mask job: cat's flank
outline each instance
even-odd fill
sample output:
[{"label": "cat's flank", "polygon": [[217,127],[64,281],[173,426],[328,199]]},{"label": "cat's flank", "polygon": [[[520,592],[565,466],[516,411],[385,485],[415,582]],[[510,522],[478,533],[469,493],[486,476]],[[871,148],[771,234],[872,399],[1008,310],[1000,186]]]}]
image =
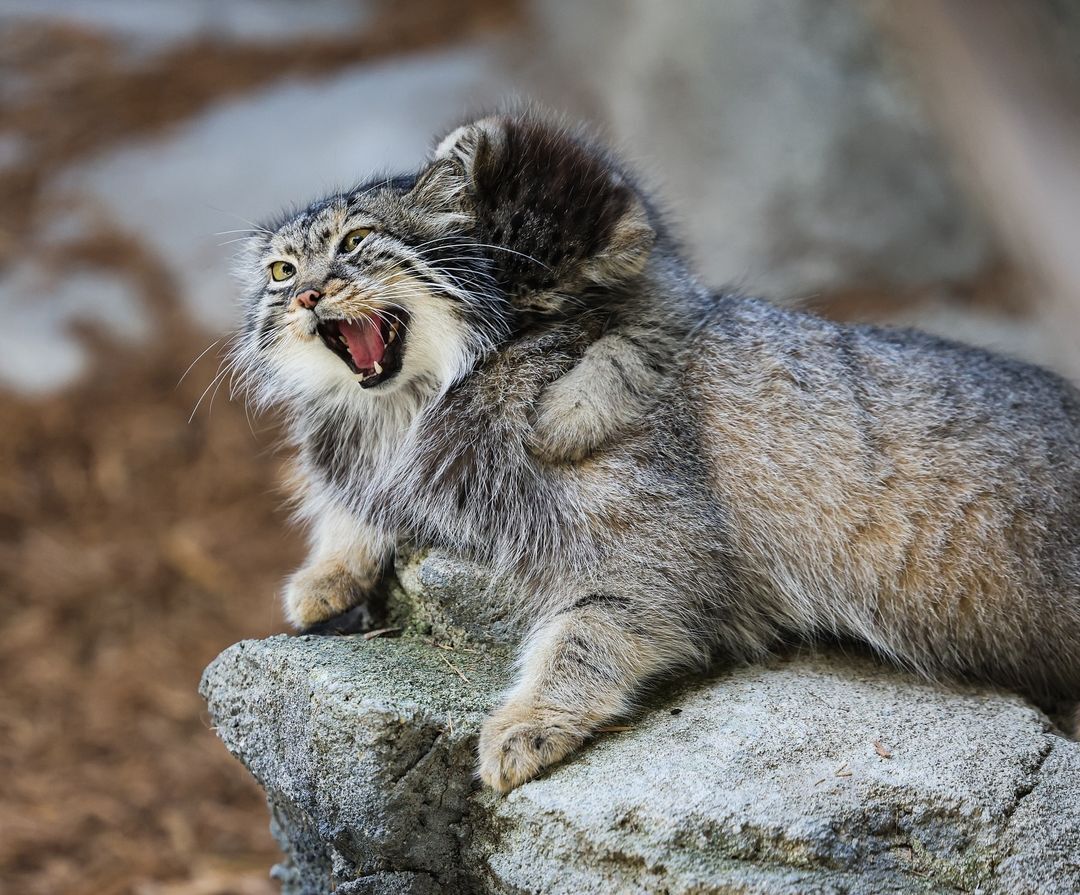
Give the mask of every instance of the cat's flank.
[{"label": "cat's flank", "polygon": [[283,406],[298,455],[300,512],[311,532],[311,556],[285,587],[287,615],[299,629],[319,629],[365,604],[400,540],[457,550],[517,579],[531,629],[522,648],[517,683],[482,728],[480,776],[499,791],[510,790],[577,748],[592,732],[630,710],[646,681],[717,657],[754,658],[788,639],[825,635],[860,639],[886,658],[929,675],[967,674],[1013,686],[1042,701],[1080,696],[1080,394],[1058,377],[1029,365],[915,332],[840,325],[743,297],[709,292],[688,268],[650,201],[618,162],[580,136],[526,114],[489,117],[453,131],[419,172],[329,196],[256,237],[247,269],[246,321],[237,356],[257,404]]}]

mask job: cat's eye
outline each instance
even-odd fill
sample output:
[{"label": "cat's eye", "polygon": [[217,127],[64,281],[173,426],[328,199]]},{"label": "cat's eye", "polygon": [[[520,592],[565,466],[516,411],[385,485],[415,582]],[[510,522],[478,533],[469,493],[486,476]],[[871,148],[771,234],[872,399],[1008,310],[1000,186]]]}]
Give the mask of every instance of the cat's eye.
[{"label": "cat's eye", "polygon": [[289,279],[295,275],[296,269],[294,265],[285,261],[276,261],[271,264],[270,269],[272,279],[277,282],[281,282]]},{"label": "cat's eye", "polygon": [[365,239],[373,232],[370,228],[359,228],[351,231],[347,234],[342,241],[340,248],[342,252],[349,253],[355,250],[360,244]]}]

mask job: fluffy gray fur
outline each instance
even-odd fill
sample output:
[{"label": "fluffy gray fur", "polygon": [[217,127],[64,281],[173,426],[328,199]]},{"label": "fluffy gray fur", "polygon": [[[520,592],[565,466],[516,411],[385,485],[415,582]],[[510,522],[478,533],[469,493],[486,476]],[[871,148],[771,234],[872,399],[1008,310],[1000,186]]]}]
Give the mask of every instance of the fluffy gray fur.
[{"label": "fluffy gray fur", "polygon": [[[737,295],[711,293],[690,272],[656,210],[619,163],[580,135],[528,115],[500,115],[465,125],[443,139],[422,171],[329,197],[272,225],[255,240],[245,274],[250,293],[236,360],[256,404],[283,406],[297,453],[297,500],[312,537],[312,555],[285,587],[288,617],[301,628],[319,627],[366,601],[400,541],[445,546],[516,579],[532,628],[521,650],[517,683],[484,726],[479,746],[481,778],[504,792],[575,750],[594,730],[627,712],[648,680],[722,656],[753,660],[791,638],[835,637],[858,640],[898,663],[929,675],[970,674],[1017,687],[1037,698],[1075,697],[1080,691],[1080,395],[1065,381],[1036,367],[912,331],[844,326]],[[402,327],[383,359],[401,367],[375,376],[328,347],[342,321],[371,325]],[[269,271],[283,260],[295,273],[279,283]],[[298,297],[312,288],[321,296],[312,307]],[[345,234],[365,234],[351,250]]]}]

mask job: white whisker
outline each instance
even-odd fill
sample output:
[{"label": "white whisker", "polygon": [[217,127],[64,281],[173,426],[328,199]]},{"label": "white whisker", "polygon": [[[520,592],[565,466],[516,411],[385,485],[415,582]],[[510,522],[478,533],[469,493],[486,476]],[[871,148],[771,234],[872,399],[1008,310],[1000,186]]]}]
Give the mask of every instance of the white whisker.
[{"label": "white whisker", "polygon": [[222,338],[219,338],[214,341],[202,351],[198,355],[189,365],[179,379],[174,389],[178,388],[192,369],[205,355],[222,341]]}]

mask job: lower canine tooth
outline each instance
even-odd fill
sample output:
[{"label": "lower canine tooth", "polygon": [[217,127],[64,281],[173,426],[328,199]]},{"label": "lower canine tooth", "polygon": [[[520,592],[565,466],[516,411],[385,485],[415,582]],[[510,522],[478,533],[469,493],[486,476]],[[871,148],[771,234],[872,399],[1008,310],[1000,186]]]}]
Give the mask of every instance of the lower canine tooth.
[{"label": "lower canine tooth", "polygon": [[379,363],[375,361],[374,366],[377,375],[382,375],[383,369]]}]

